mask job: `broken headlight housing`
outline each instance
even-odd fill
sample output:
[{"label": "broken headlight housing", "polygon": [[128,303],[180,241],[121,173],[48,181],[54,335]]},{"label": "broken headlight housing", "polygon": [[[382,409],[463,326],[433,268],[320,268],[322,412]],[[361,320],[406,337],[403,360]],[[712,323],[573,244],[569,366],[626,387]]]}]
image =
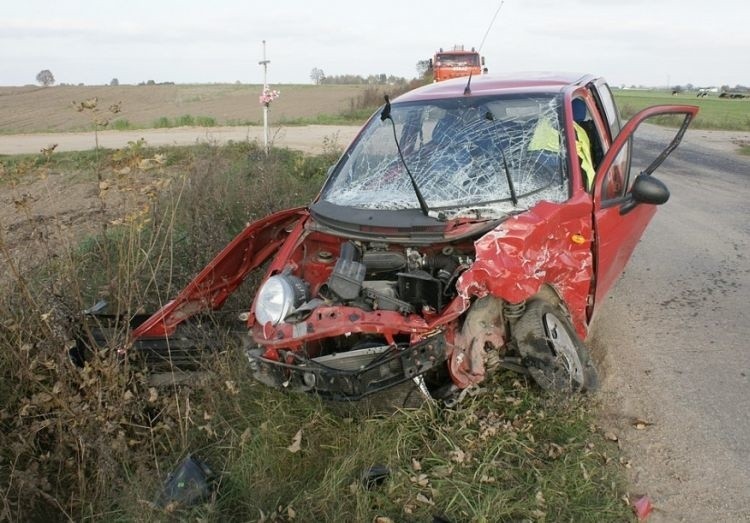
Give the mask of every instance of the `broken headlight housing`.
[{"label": "broken headlight housing", "polygon": [[299,278],[289,275],[276,275],[269,278],[263,285],[258,293],[255,308],[255,318],[261,324],[271,323],[276,326],[307,299],[308,290],[305,282]]}]

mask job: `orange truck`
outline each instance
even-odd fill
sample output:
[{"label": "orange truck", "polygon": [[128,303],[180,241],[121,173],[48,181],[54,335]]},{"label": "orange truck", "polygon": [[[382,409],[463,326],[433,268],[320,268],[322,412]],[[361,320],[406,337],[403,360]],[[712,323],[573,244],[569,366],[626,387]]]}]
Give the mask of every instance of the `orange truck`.
[{"label": "orange truck", "polygon": [[435,54],[430,64],[433,72],[433,78],[435,82],[460,77],[472,75],[477,75],[488,71],[484,67],[485,63],[485,59],[472,47],[470,51],[465,50],[463,45],[456,45],[453,49],[446,51],[441,48]]}]

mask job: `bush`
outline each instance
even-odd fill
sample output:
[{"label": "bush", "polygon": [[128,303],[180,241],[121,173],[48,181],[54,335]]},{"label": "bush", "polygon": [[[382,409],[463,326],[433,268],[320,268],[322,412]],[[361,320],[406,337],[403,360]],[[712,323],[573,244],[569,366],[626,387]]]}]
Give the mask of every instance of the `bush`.
[{"label": "bush", "polygon": [[[225,330],[237,325],[236,312],[248,310],[256,281],[252,278],[223,306],[228,315],[212,314],[205,318],[223,349],[206,356],[199,373],[181,384],[171,374],[167,384],[155,385],[138,361],[117,355],[126,341],[126,327],[115,324],[103,350],[87,354],[85,366],[75,367],[68,356],[77,338],[87,339],[86,329],[79,329],[80,312],[105,295],[112,313],[127,317],[159,306],[176,294],[245,224],[274,211],[307,203],[319,189],[324,173],[339,153],[335,137],[326,140],[326,155],[311,157],[284,149],[272,149],[268,156],[256,142],[153,149],[140,140],[117,152],[54,155],[50,161],[55,167],[74,166],[98,184],[97,165],[119,172],[138,169],[144,159],[165,156],[161,181],[154,172],[134,181],[138,194],[159,182],[162,190],[116,225],[103,216],[100,232],[60,249],[45,244],[47,263],[30,269],[27,255],[11,255],[0,227],[0,256],[7,270],[0,277],[0,489],[0,519],[32,521],[78,520],[167,521],[171,520],[372,521],[378,515],[397,520],[427,521],[434,513],[444,513],[452,520],[624,521],[629,519],[617,470],[616,450],[595,433],[584,398],[561,402],[530,389],[522,376],[496,374],[454,409],[426,408],[371,418],[353,407],[346,417],[335,415],[315,397],[285,394],[250,381],[239,344]],[[193,451],[209,462],[218,474],[218,489],[204,504],[183,510],[170,506],[163,510],[152,505],[168,471]],[[14,177],[35,176],[50,165],[23,158],[2,164]],[[362,473],[377,463],[392,471],[382,487],[369,489],[362,483]],[[288,446],[298,438],[301,450],[293,453]]]},{"label": "bush", "polygon": [[[136,499],[153,499],[165,470],[187,453],[224,437],[219,428],[209,430],[204,415],[214,410],[204,402],[233,379],[224,368],[220,378],[162,389],[153,387],[138,362],[121,360],[116,351],[124,343],[124,328],[114,330],[106,350],[91,354],[84,368],[73,366],[67,352],[76,345],[79,313],[104,295],[110,303],[110,311],[131,316],[145,306],[153,309],[177,291],[248,222],[274,211],[308,202],[320,184],[317,167],[310,168],[301,153],[274,149],[268,158],[255,143],[236,143],[221,147],[206,145],[168,150],[179,158],[172,182],[148,208],[136,211],[118,227],[111,224],[79,245],[70,245],[44,265],[24,273],[19,258],[12,256],[0,239],[0,254],[9,272],[0,281],[0,306],[4,311],[0,329],[0,458],[0,514],[11,519],[42,520],[101,518],[103,514],[118,514],[140,520],[142,508]],[[238,307],[247,307],[249,290],[234,297]],[[226,365],[226,358],[206,361],[206,369]],[[138,158],[156,153],[140,146]],[[200,411],[194,413],[189,406],[201,404]],[[30,163],[25,172],[38,167]],[[103,162],[114,161],[111,154]]]}]

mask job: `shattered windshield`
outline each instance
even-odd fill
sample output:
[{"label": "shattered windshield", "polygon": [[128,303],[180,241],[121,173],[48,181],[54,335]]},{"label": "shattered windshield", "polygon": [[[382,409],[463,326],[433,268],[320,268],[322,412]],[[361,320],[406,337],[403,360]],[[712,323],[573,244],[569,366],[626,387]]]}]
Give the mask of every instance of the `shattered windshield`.
[{"label": "shattered windshield", "polygon": [[[393,104],[391,114],[404,159],[430,210],[487,206],[500,207],[505,211],[530,207],[539,200],[564,201],[568,196],[568,178],[560,129],[559,97],[551,95],[516,95],[500,97],[468,97],[410,103]],[[405,209],[420,208],[404,164],[399,157],[391,121],[377,118],[372,119],[336,167],[323,190],[321,199],[332,204],[362,209]]]}]

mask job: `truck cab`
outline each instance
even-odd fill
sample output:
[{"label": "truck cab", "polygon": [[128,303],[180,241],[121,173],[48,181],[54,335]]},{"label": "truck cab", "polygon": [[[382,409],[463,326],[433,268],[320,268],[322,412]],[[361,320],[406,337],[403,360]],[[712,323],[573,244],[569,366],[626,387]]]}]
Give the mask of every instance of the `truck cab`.
[{"label": "truck cab", "polygon": [[470,51],[465,50],[463,45],[457,45],[451,50],[446,51],[441,48],[435,54],[431,62],[431,66],[433,73],[433,80],[437,82],[450,79],[472,75],[477,75],[488,71],[484,67],[485,63],[485,59],[472,47]]}]

